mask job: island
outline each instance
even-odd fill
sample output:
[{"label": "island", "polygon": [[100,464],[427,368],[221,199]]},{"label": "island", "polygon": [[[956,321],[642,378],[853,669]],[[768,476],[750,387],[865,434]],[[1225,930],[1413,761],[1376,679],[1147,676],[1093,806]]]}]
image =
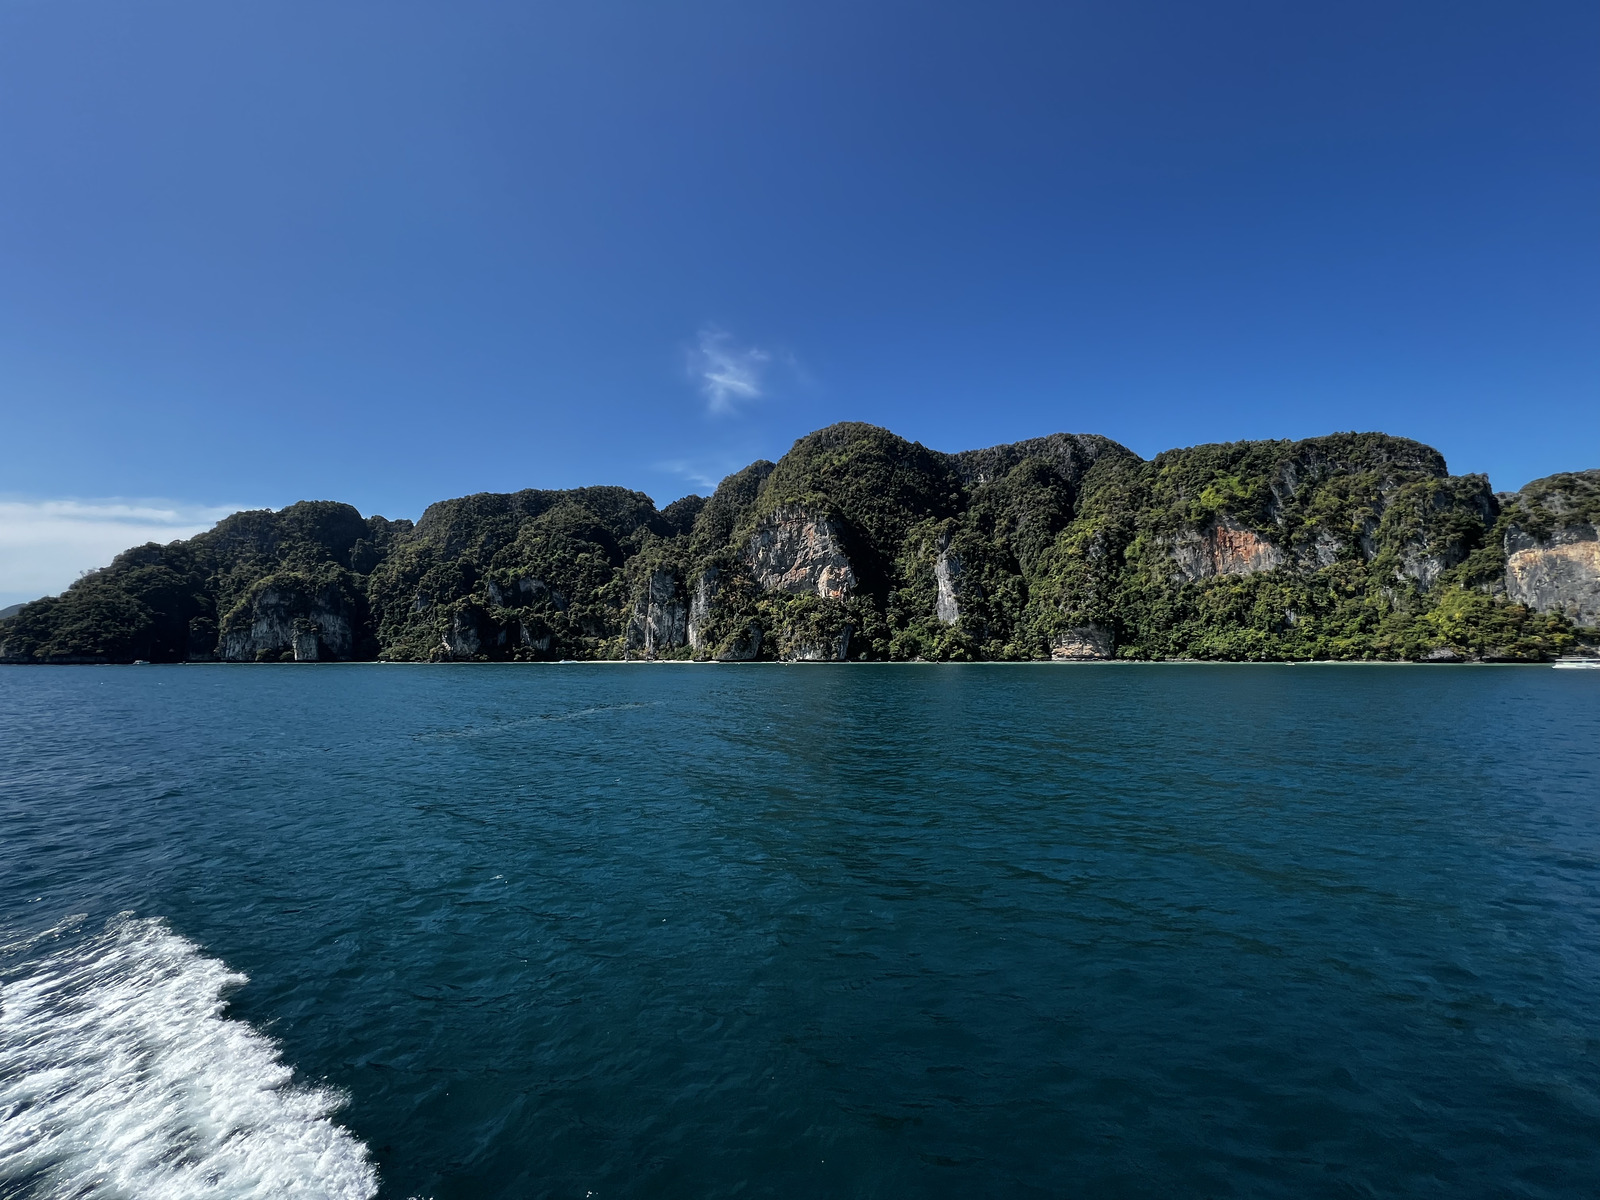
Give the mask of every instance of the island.
[{"label": "island", "polygon": [[1297,441],[1243,441],[1169,450],[1147,461],[1105,436],[1062,433],[958,454],[935,451],[865,423],[839,423],[801,438],[778,462],[758,461],[724,479],[709,498],[686,496],[659,510],[647,494],[615,486],[472,495],[431,504],[418,521],[384,519],[329,500],[234,514],[193,539],[134,547],[56,596],[27,603],[0,621],[0,659],[7,663],[656,660],[830,662],[1099,660],[1533,662],[1594,650],[1600,621],[1600,469],[1553,475],[1513,493],[1494,493],[1485,475],[1451,475],[1436,449],[1380,433],[1343,433]]}]

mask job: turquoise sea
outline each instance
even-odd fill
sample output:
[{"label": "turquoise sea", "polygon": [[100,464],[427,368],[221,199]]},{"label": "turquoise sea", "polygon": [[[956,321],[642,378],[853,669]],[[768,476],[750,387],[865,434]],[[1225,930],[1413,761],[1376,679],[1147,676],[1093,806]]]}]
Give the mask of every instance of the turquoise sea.
[{"label": "turquoise sea", "polygon": [[1522,667],[357,665],[0,669],[0,1197],[369,1197],[1593,1197],[1600,1189],[1600,674]]}]

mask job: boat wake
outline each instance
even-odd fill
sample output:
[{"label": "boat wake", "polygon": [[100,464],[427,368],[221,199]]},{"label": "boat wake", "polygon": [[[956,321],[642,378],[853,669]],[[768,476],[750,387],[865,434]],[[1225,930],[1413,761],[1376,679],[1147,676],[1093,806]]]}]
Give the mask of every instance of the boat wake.
[{"label": "boat wake", "polygon": [[158,921],[124,916],[110,923],[105,932],[40,954],[39,949],[68,938],[48,935],[9,949],[0,995],[0,1195],[35,1200],[233,1200],[274,1197],[368,1200],[378,1192],[378,1177],[365,1145],[331,1118],[347,1099],[336,1090],[294,1083],[274,1041],[248,1024],[223,1016],[226,994],[247,980]]}]

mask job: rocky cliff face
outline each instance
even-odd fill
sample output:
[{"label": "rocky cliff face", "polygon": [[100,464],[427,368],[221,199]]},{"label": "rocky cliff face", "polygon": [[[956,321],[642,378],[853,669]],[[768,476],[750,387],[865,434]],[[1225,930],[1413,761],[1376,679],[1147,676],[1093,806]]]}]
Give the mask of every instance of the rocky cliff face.
[{"label": "rocky cliff face", "polygon": [[1227,516],[1220,516],[1201,531],[1187,531],[1176,536],[1169,546],[1177,578],[1192,582],[1217,576],[1244,575],[1277,569],[1286,563],[1286,555],[1269,541]]},{"label": "rocky cliff face", "polygon": [[693,656],[698,659],[731,662],[754,661],[762,657],[766,642],[763,623],[736,603],[730,607],[723,603],[722,588],[729,575],[728,569],[713,565],[706,567],[696,574],[690,591],[688,612],[685,627],[685,640]]},{"label": "rocky cliff face", "polygon": [[356,629],[361,619],[358,602],[335,581],[318,582],[293,576],[272,576],[258,586],[226,619],[221,632],[219,657],[228,662],[283,661],[310,662],[350,660],[356,647]]},{"label": "rocky cliff face", "polygon": [[668,569],[657,569],[650,572],[636,601],[627,632],[627,645],[630,650],[652,656],[660,651],[684,646],[688,642],[689,606],[681,579],[675,571]]},{"label": "rocky cliff face", "polygon": [[702,654],[710,650],[711,646],[709,632],[712,616],[712,606],[717,594],[721,573],[717,567],[707,567],[696,576],[692,590],[686,626],[686,640],[693,651]]},{"label": "rocky cliff face", "polygon": [[844,549],[841,527],[834,518],[797,506],[777,509],[758,523],[746,546],[744,560],[763,591],[813,595],[841,600],[849,595],[857,584],[856,574]]},{"label": "rocky cliff face", "polygon": [[785,661],[796,662],[841,662],[848,661],[851,632],[847,627],[830,639],[799,639],[791,642]]},{"label": "rocky cliff face", "polygon": [[1510,598],[1539,612],[1561,613],[1579,627],[1600,627],[1600,529],[1593,525],[1565,527],[1540,542],[1517,530],[1506,538],[1507,560],[1506,591]]},{"label": "rocky cliff face", "polygon": [[549,657],[553,637],[548,627],[536,617],[516,617],[469,602],[458,605],[446,616],[437,648],[431,656],[435,660],[460,662],[505,660],[520,656],[532,659]]},{"label": "rocky cliff face", "polygon": [[1054,637],[1051,644],[1051,658],[1057,661],[1083,661],[1106,660],[1113,657],[1113,638],[1110,630],[1098,625],[1090,624],[1065,630]]},{"label": "rocky cliff face", "polygon": [[1509,598],[1540,612],[1562,614],[1575,625],[1590,628],[1600,627],[1600,469],[1554,476],[1535,481],[1508,499],[1504,539],[1506,558],[1505,590]]},{"label": "rocky cliff face", "polygon": [[730,637],[716,647],[709,657],[722,662],[744,662],[757,661],[762,657],[765,640],[763,630],[759,623],[750,621],[737,628]]},{"label": "rocky cliff face", "polygon": [[959,621],[961,614],[958,590],[962,581],[963,564],[959,555],[945,549],[940,551],[934,566],[936,596],[935,603],[935,614],[938,620],[947,625],[954,625]]}]

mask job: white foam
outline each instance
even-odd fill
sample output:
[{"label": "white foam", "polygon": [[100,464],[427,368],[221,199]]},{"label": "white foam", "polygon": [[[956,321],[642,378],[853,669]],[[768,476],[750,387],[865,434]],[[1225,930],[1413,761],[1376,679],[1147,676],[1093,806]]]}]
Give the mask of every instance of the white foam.
[{"label": "white foam", "polygon": [[379,1188],[366,1146],[331,1119],[346,1098],[333,1089],[295,1084],[275,1042],[246,1023],[223,1017],[224,995],[246,979],[157,921],[122,917],[103,933],[36,960],[0,987],[0,1193],[50,1200],[237,1200],[272,1197],[368,1200]]}]

